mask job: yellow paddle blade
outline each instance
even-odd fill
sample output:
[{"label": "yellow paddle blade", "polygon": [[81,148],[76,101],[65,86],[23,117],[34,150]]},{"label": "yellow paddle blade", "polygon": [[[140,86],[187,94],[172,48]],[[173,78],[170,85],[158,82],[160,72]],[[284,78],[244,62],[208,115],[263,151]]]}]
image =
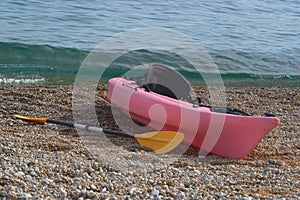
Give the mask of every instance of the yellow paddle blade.
[{"label": "yellow paddle blade", "polygon": [[135,137],[137,141],[138,141],[140,145],[147,147],[153,150],[154,150],[155,153],[160,154],[166,153],[172,150],[178,146],[182,141],[184,138],[184,134],[179,132],[169,131],[159,131],[157,132],[151,132],[140,134],[136,134]]},{"label": "yellow paddle blade", "polygon": [[38,124],[45,124],[47,119],[48,118],[31,118],[19,115],[14,115],[15,117],[24,121],[31,122]]}]

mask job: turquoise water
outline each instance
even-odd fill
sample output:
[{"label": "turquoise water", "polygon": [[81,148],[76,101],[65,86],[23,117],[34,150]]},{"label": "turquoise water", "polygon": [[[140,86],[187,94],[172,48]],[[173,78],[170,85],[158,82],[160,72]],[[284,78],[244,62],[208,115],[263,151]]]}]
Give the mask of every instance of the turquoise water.
[{"label": "turquoise water", "polygon": [[[133,28],[150,27],[162,27],[171,29],[187,35],[200,43],[211,56],[221,72],[223,79],[227,85],[240,85],[283,86],[300,87],[300,3],[296,1],[261,1],[257,0],[251,1],[240,0],[236,1],[200,1],[192,0],[187,2],[178,0],[174,1],[95,1],[91,2],[75,1],[63,1],[59,0],[48,2],[38,0],[18,1],[4,1],[0,2],[0,83],[27,83],[60,84],[72,84],[80,65],[91,49],[106,39],[119,33]],[[182,74],[195,83],[201,83],[201,78],[196,73],[185,71],[177,57],[166,52],[157,53],[146,50],[132,53],[115,62],[112,67],[105,75],[104,79],[119,75],[131,68],[144,63],[152,62],[162,62],[178,69]]]}]

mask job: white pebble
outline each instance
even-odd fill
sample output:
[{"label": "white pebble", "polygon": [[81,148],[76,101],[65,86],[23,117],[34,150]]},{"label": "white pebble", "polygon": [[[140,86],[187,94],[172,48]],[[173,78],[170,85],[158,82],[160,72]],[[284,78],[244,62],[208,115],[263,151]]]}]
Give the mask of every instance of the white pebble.
[{"label": "white pebble", "polygon": [[18,177],[24,176],[25,174],[21,171],[17,172],[14,174],[14,175]]},{"label": "white pebble", "polygon": [[131,188],[130,190],[130,194],[133,194],[136,190],[136,188]]},{"label": "white pebble", "polygon": [[97,187],[93,184],[90,186],[91,190],[95,190],[93,191],[97,190]]}]

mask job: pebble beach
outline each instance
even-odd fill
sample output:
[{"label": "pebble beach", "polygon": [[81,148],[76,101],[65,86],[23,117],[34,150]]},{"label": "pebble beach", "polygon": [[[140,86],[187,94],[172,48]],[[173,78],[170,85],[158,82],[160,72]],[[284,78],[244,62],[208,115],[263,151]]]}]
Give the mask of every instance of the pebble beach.
[{"label": "pebble beach", "polygon": [[[0,199],[125,199],[241,199],[300,199],[300,88],[260,87],[226,87],[227,107],[237,108],[255,115],[261,115],[265,112],[274,113],[281,121],[280,125],[266,136],[251,153],[241,160],[232,160],[210,155],[203,158],[198,156],[196,151],[190,149],[183,155],[169,164],[158,168],[153,167],[143,171],[117,168],[109,161],[110,155],[106,152],[107,158],[102,158],[88,149],[75,129],[52,124],[42,125],[29,124],[16,119],[13,115],[18,114],[34,117],[47,117],[55,119],[72,120],[72,86],[67,85],[49,86],[27,86],[15,85],[11,86],[1,85],[0,91]],[[97,109],[102,117],[98,118],[100,126],[110,129],[118,129],[111,112],[111,106],[97,94]],[[119,153],[138,157],[145,157],[149,152],[130,140],[116,137],[111,137],[115,144],[126,147],[121,149]],[[198,86],[193,88],[204,101],[209,97],[205,88]],[[106,85],[100,85],[99,90],[106,89]],[[138,163],[138,159],[132,161]]]}]

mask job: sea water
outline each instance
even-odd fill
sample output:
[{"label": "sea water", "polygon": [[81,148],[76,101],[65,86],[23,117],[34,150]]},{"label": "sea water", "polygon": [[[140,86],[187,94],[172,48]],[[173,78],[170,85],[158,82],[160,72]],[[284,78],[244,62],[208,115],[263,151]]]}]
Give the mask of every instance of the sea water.
[{"label": "sea water", "polygon": [[[119,33],[137,28],[158,27],[170,29],[186,35],[193,39],[209,53],[221,74],[226,85],[260,85],[300,87],[300,2],[293,0],[279,1],[255,0],[251,1],[241,0],[234,1],[214,0],[210,1],[198,0],[184,1],[180,0],[170,1],[153,0],[149,1],[141,0],[133,1],[123,0],[105,1],[101,0],[89,1],[64,1],[60,0],[50,1],[31,0],[23,1],[14,1],[2,0],[0,4],[0,84],[40,83],[47,84],[72,84],[80,66],[90,51],[103,41]],[[202,84],[198,74],[193,71],[186,70],[186,65],[170,52],[156,51],[145,49],[124,56],[116,61],[110,71],[102,78],[107,79],[124,74],[128,69],[151,62],[160,62],[175,68],[188,79],[197,84]]]}]

